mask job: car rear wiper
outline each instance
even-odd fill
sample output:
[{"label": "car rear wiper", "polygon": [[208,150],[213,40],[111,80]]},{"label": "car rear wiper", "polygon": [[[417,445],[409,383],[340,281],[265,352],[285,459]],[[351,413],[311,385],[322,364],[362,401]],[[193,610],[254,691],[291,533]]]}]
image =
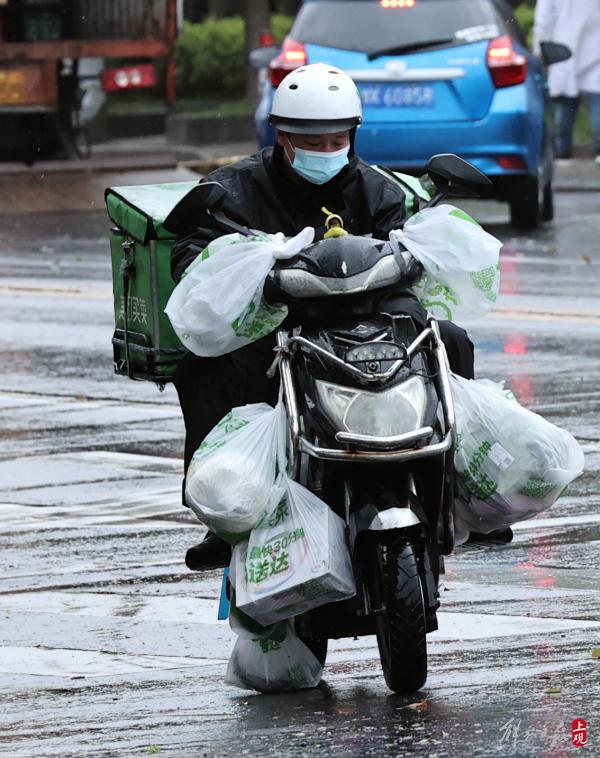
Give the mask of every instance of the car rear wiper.
[{"label": "car rear wiper", "polygon": [[456,42],[455,38],[444,38],[442,39],[431,40],[385,48],[378,50],[371,51],[367,55],[368,60],[371,60],[388,55],[394,55],[408,53],[429,48],[445,45]]}]

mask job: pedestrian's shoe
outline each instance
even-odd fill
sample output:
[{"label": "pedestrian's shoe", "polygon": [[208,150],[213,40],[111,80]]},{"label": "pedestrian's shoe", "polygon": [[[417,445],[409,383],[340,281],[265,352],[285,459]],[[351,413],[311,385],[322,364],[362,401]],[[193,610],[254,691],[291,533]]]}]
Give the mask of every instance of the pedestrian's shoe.
[{"label": "pedestrian's shoe", "polygon": [[231,546],[212,532],[208,532],[203,542],[189,549],[186,554],[185,561],[188,568],[195,571],[203,571],[225,567],[229,565],[231,558]]},{"label": "pedestrian's shoe", "polygon": [[466,544],[491,545],[505,545],[510,543],[513,538],[512,528],[508,527],[506,529],[500,530],[495,530],[488,533],[483,533],[471,532],[467,541]]}]

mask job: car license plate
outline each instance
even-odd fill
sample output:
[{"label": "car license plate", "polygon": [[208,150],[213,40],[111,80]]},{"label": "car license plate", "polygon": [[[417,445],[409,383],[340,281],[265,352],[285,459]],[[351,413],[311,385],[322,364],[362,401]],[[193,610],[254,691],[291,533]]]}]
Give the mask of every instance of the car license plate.
[{"label": "car license plate", "polygon": [[411,108],[433,107],[435,99],[433,86],[412,84],[400,85],[372,84],[360,86],[360,94],[364,107]]},{"label": "car license plate", "polygon": [[15,105],[24,102],[25,98],[25,73],[21,70],[0,70],[0,105]]}]

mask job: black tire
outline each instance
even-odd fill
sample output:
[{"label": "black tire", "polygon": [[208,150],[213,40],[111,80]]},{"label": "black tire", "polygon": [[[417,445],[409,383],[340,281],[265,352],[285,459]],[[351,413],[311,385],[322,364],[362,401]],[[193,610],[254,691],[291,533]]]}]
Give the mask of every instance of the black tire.
[{"label": "black tire", "polygon": [[544,187],[541,215],[541,221],[552,221],[554,217],[553,186],[550,180]]},{"label": "black tire", "polygon": [[516,228],[525,230],[537,228],[541,219],[542,209],[542,201],[539,181],[537,177],[529,176],[519,178],[512,191],[509,201],[511,225]]},{"label": "black tire", "polygon": [[407,694],[416,692],[424,685],[427,677],[426,621],[422,585],[413,546],[409,543],[390,546],[378,546],[378,557],[382,595],[385,606],[385,613],[379,615],[377,637],[382,668],[388,687],[397,694]]}]

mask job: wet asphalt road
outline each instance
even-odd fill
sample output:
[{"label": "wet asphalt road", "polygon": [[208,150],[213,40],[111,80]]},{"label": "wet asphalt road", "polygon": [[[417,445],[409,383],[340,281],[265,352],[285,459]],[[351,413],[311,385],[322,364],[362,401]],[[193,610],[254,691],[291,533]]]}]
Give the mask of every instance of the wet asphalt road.
[{"label": "wet asphalt road", "polygon": [[516,527],[513,544],[499,549],[462,548],[446,561],[439,631],[429,636],[429,679],[420,694],[407,698],[392,696],[385,687],[373,638],[333,642],[323,682],[315,691],[283,696],[262,696],[227,687],[221,682],[233,638],[226,624],[215,620],[221,572],[191,575],[182,563],[185,549],[203,534],[179,504],[183,426],[172,387],[160,395],[154,387],[113,377],[111,361],[112,308],[106,220],[101,211],[0,217],[0,426],[2,441],[0,457],[0,753],[19,756],[236,755],[464,756],[469,755],[562,756],[578,749],[571,745],[572,719],[587,719],[589,752],[597,754],[600,743],[599,661],[591,653],[600,643],[600,494],[600,276],[600,193],[570,193],[557,196],[557,221],[530,238],[517,236],[507,224],[505,207],[493,204],[464,205],[505,242],[502,258],[503,294],[493,315],[467,326],[476,344],[478,375],[507,380],[522,402],[574,433],[586,452],[586,471],[548,513]]}]

